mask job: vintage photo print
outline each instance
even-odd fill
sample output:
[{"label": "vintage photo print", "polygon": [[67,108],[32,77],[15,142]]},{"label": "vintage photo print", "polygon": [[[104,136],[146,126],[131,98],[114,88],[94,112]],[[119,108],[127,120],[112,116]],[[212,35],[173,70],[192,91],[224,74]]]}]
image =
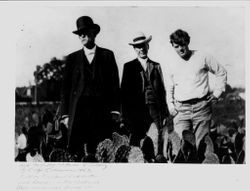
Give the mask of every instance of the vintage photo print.
[{"label": "vintage photo print", "polygon": [[[249,4],[245,2],[167,2],[146,2],[141,1],[131,2],[64,2],[45,2],[1,3],[2,16],[1,20],[9,26],[6,33],[13,37],[4,49],[10,50],[6,66],[9,72],[4,72],[2,83],[11,93],[6,97],[11,106],[4,107],[4,114],[8,109],[11,116],[6,117],[9,134],[3,145],[8,147],[8,163],[12,164],[11,170],[15,172],[15,190],[90,190],[111,189],[111,184],[123,188],[115,190],[133,190],[141,185],[141,189],[157,188],[158,181],[161,188],[167,178],[174,178],[172,189],[182,188],[197,178],[199,183],[208,184],[212,188],[213,182],[221,188],[226,180],[235,186],[244,181],[243,175],[247,166],[247,147],[246,143],[247,121],[247,67],[249,39],[248,28]],[[204,169],[204,180],[200,177],[203,173],[200,169]],[[7,81],[8,76],[12,78],[11,83]],[[207,183],[205,179],[214,180]]]}]

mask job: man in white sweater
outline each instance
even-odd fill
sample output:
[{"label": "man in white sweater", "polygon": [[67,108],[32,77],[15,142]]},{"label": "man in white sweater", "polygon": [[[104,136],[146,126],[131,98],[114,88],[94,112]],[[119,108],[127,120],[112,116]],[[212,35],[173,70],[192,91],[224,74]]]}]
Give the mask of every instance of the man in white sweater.
[{"label": "man in white sweater", "polygon": [[[211,103],[218,100],[225,89],[227,78],[227,72],[218,62],[215,58],[208,54],[195,50],[189,50],[190,37],[188,33],[182,30],[178,29],[170,35],[170,42],[178,55],[178,57],[175,62],[170,65],[167,86],[167,101],[170,113],[174,118],[174,129],[182,139],[182,134],[183,130],[190,130],[195,134],[196,140],[196,146],[198,150],[200,141],[209,133],[212,112],[211,107]],[[212,93],[209,88],[209,72],[215,75],[215,87]]]}]

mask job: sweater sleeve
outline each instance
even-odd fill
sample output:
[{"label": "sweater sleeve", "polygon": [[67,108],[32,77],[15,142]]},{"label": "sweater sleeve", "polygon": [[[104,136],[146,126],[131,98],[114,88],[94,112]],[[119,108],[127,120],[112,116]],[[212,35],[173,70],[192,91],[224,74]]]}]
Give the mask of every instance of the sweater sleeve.
[{"label": "sweater sleeve", "polygon": [[212,56],[211,55],[207,55],[205,58],[205,66],[211,73],[215,75],[215,88],[213,93],[215,97],[219,98],[221,95],[225,90],[226,85],[227,81],[227,72],[223,66]]}]

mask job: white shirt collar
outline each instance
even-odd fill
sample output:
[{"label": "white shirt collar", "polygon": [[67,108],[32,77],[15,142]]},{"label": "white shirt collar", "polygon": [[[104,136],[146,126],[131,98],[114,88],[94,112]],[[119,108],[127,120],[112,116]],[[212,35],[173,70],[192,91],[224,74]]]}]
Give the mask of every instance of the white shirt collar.
[{"label": "white shirt collar", "polygon": [[148,57],[144,59],[143,59],[139,57],[138,58],[139,62],[142,63],[147,63],[148,59]]},{"label": "white shirt collar", "polygon": [[84,46],[83,48],[84,50],[85,55],[95,54],[96,50],[96,45],[91,49],[89,49]]},{"label": "white shirt collar", "polygon": [[147,65],[148,57],[144,59],[138,57],[138,59],[142,66],[145,71],[146,71],[147,67]]}]

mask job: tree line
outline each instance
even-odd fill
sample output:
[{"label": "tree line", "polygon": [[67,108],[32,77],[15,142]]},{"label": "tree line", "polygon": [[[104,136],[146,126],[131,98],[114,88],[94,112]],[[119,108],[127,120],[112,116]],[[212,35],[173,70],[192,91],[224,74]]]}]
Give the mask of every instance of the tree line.
[{"label": "tree line", "polygon": [[[37,64],[36,69],[33,73],[35,85],[34,86],[22,87],[17,87],[16,90],[16,102],[25,101],[35,101],[35,96],[38,102],[39,101],[59,101],[60,99],[61,85],[62,83],[63,69],[65,65],[65,59],[58,59],[54,56],[50,61],[42,65],[38,65]],[[30,91],[30,93],[27,92]]]}]

